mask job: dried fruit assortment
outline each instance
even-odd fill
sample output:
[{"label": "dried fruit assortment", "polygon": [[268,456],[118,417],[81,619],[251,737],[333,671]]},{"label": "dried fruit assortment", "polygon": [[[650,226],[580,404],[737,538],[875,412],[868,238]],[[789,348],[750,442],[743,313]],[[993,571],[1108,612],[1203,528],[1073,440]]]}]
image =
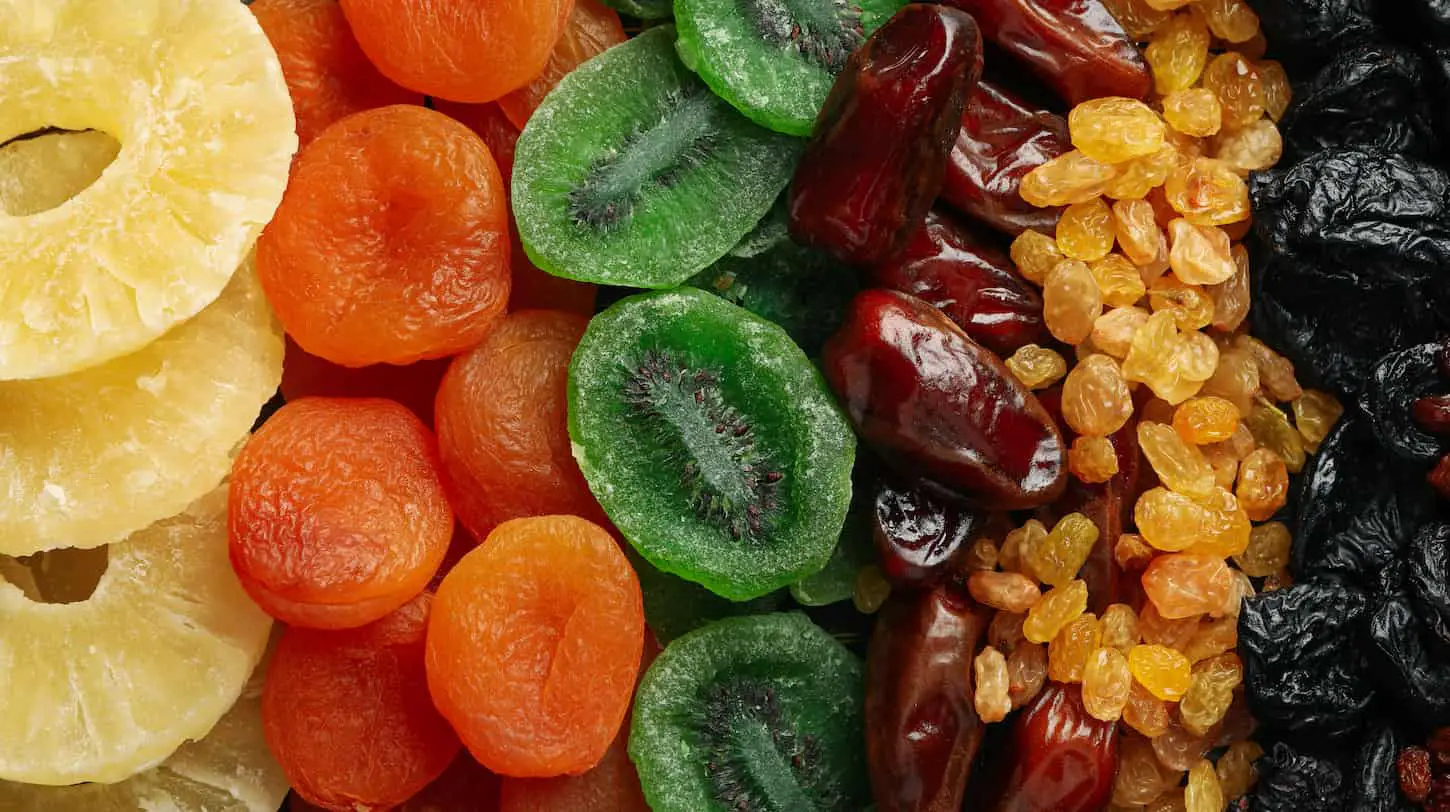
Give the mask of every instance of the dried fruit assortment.
[{"label": "dried fruit assortment", "polygon": [[[0,808],[273,812],[290,784],[289,810],[741,812],[1450,809],[1450,350],[1439,269],[1450,257],[1443,146],[1450,143],[1450,14],[1426,0],[904,0],[181,0],[165,4],[0,1],[0,248],[0,479],[9,493],[0,520]],[[286,625],[259,666],[273,618]]]}]

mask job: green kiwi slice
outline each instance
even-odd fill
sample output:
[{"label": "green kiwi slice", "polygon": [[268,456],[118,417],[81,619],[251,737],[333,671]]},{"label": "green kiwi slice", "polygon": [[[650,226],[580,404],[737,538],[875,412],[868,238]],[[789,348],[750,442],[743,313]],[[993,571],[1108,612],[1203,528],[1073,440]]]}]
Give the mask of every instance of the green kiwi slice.
[{"label": "green kiwi slice", "polygon": [[673,288],[729,252],[765,215],[789,181],[805,142],[757,127],[714,94],[674,55],[675,27],[663,24],[603,53],[566,76],[531,117],[517,143],[512,184],[513,209],[525,251],[536,265],[550,274],[581,281],[646,288]]},{"label": "green kiwi slice", "polygon": [[790,135],[808,136],[834,82],[852,52],[879,26],[906,3],[901,0],[675,0],[675,21],[680,33],[677,47],[682,60],[718,94],[759,125]]},{"label": "green kiwi slice", "polygon": [[841,534],[827,564],[819,571],[791,585],[788,592],[796,602],[807,607],[824,606],[849,600],[853,597],[858,576],[862,568],[877,561],[872,535],[870,491],[857,489],[853,495],[852,504]]},{"label": "green kiwi slice", "polygon": [[725,599],[695,583],[664,572],[652,566],[631,548],[626,553],[637,574],[641,589],[646,622],[660,644],[665,645],[684,634],[717,620],[730,617],[779,611],[789,602],[785,590],[773,592],[751,601],[736,602]]},{"label": "green kiwi slice", "polygon": [[700,584],[731,601],[747,601],[784,587],[825,566],[849,508],[856,438],[818,371],[781,328],[705,291],[689,287],[626,297],[592,319],[569,367],[568,420],[575,456],[596,498],[633,547],[656,568]]},{"label": "green kiwi slice", "polygon": [[636,697],[628,748],[649,806],[655,812],[830,812],[865,809],[871,803],[864,753],[863,666],[844,646],[800,613],[785,613],[724,619],[673,641],[642,678]]},{"label": "green kiwi slice", "polygon": [[624,14],[643,20],[657,20],[671,18],[673,11],[673,5],[672,0],[603,0],[604,4]]}]

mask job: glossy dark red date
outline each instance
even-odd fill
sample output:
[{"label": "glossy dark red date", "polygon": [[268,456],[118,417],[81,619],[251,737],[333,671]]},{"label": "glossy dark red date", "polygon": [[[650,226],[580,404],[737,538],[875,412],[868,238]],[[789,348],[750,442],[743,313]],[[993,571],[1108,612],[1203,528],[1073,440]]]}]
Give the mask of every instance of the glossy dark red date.
[{"label": "glossy dark red date", "polygon": [[1072,106],[1102,96],[1122,96],[1143,99],[1152,88],[1151,76],[1141,53],[1100,0],[941,0],[945,4],[972,14],[980,26],[984,36],[1015,57]]},{"label": "glossy dark red date", "polygon": [[858,49],[837,79],[818,118],[813,137],[799,165],[789,193],[790,232],[799,243],[825,251],[848,263],[868,265],[883,261],[899,250],[921,223],[941,187],[949,153],[957,134],[966,98],[980,75],[982,64],[981,34],[971,16],[944,6],[911,4],[901,10]]},{"label": "glossy dark red date", "polygon": [[907,591],[893,595],[883,609],[872,637],[869,653],[866,706],[868,766],[878,812],[958,812],[973,762],[981,742],[983,727],[973,705],[972,661],[991,614],[944,588],[927,591]]},{"label": "glossy dark red date", "polygon": [[886,476],[878,484],[874,503],[873,532],[879,566],[888,580],[898,586],[920,586],[933,584],[947,575],[956,561],[968,550],[973,539],[985,523],[984,515],[937,492],[927,483]]},{"label": "glossy dark red date", "polygon": [[972,338],[1005,358],[1025,344],[1043,341],[1045,334],[1041,295],[1017,274],[1008,254],[990,236],[943,212],[933,210],[896,258],[875,267],[871,276],[877,285],[911,294],[940,309]]},{"label": "glossy dark red date", "polygon": [[995,812],[1097,812],[1107,805],[1111,797],[1117,759],[1117,730],[1115,724],[1098,720],[1089,715],[1082,704],[1079,686],[1049,682],[1039,695],[1016,717],[1010,742],[1001,765],[1004,772],[996,777],[995,800],[984,807]]},{"label": "glossy dark red date", "polygon": [[1033,106],[997,83],[981,80],[968,98],[957,139],[950,155],[941,194],[942,200],[986,225],[1014,236],[1029,228],[1052,234],[1061,209],[1039,209],[1025,202],[1020,195],[1021,179],[1030,171],[1072,149],[1065,118]]},{"label": "glossy dark red date", "polygon": [[1413,403],[1413,416],[1420,427],[1429,432],[1441,435],[1450,435],[1450,395],[1441,395],[1420,398]]},{"label": "glossy dark red date", "polygon": [[924,477],[952,489],[993,510],[1027,509],[1045,504],[1060,496],[1065,486],[1065,452],[1061,432],[1037,399],[1008,372],[999,359],[973,340],[939,310],[914,297],[890,290],[868,290],[854,298],[843,327],[827,342],[822,353],[825,374],[860,434],[886,461],[907,475]]},{"label": "glossy dark red date", "polygon": [[1114,556],[1114,549],[1124,529],[1132,524],[1132,510],[1138,495],[1140,456],[1136,432],[1136,420],[1131,420],[1110,438],[1118,461],[1119,471],[1105,483],[1087,484],[1071,476],[1063,499],[1052,507],[1050,515],[1040,517],[1050,526],[1060,517],[1076,511],[1088,517],[1099,530],[1099,536],[1081,572],[1089,593],[1089,611],[1100,615],[1110,604],[1124,600],[1120,575]]}]

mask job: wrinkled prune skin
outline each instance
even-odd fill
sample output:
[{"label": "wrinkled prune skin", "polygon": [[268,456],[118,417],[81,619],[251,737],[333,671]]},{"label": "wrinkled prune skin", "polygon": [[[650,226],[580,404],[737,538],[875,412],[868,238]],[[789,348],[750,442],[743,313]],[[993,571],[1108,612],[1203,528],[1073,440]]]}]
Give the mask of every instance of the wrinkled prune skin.
[{"label": "wrinkled prune skin", "polygon": [[1080,686],[1051,682],[1012,721],[1012,734],[982,808],[998,812],[1097,812],[1109,802],[1116,768],[1118,735],[1116,725],[1092,718],[1082,704]]},{"label": "wrinkled prune skin", "polygon": [[1450,523],[1437,521],[1428,523],[1421,527],[1411,543],[1407,564],[1406,578],[1415,609],[1426,629],[1438,643],[1442,654],[1450,653]]},{"label": "wrinkled prune skin", "polygon": [[1343,793],[1346,782],[1340,766],[1335,760],[1300,751],[1283,742],[1274,745],[1256,764],[1259,774],[1259,780],[1250,798],[1248,809],[1253,812],[1349,812],[1344,804]]},{"label": "wrinkled prune skin", "polygon": [[1238,652],[1244,661],[1246,695],[1255,716],[1263,723],[1302,741],[1346,740],[1356,735],[1376,694],[1356,644],[1356,634],[1370,607],[1370,599],[1362,591],[1338,584],[1303,582],[1247,600],[1239,618]]},{"label": "wrinkled prune skin", "polygon": [[1380,572],[1404,551],[1416,529],[1430,516],[1434,508],[1430,495],[1421,484],[1419,472],[1411,470],[1382,451],[1363,417],[1354,416],[1345,418],[1326,439],[1301,476],[1297,489],[1292,572],[1301,577],[1326,576],[1345,580],[1367,590],[1377,587]]},{"label": "wrinkled prune skin", "polygon": [[1300,73],[1314,71],[1357,40],[1374,37],[1379,34],[1373,18],[1374,0],[1257,0],[1253,8],[1260,16],[1263,33],[1274,46],[1276,57]]},{"label": "wrinkled prune skin", "polygon": [[972,338],[1005,358],[1022,346],[1044,340],[1045,332],[1040,293],[1017,274],[1009,255],[989,235],[943,212],[932,211],[899,254],[871,270],[875,284],[915,296],[940,309]]},{"label": "wrinkled prune skin", "polygon": [[1025,202],[1020,195],[1021,180],[1028,172],[1072,149],[1066,120],[1062,116],[1037,107],[998,83],[980,80],[967,101],[957,139],[950,156],[940,197],[948,204],[990,227],[1014,236],[1029,228],[1052,234],[1061,209],[1040,209]]},{"label": "wrinkled prune skin", "polygon": [[1442,439],[1423,431],[1414,417],[1414,404],[1419,398],[1443,392],[1447,388],[1439,373],[1438,364],[1439,343],[1427,343],[1413,346],[1385,355],[1373,368],[1369,382],[1360,398],[1361,409],[1366,413],[1381,447],[1406,460],[1425,465],[1432,465],[1444,454],[1446,447]]},{"label": "wrinkled prune skin", "polygon": [[1098,0],[941,0],[972,15],[982,28],[983,35],[1020,61],[1071,106],[1102,96],[1123,96],[1142,100],[1153,87],[1146,61],[1114,17]]},{"label": "wrinkled prune skin", "polygon": [[1398,753],[1407,743],[1392,724],[1381,722],[1368,732],[1353,760],[1350,778],[1350,809],[1360,812],[1409,812],[1412,808],[1400,793],[1397,763]]},{"label": "wrinkled prune skin", "polygon": [[1406,587],[1403,565],[1398,562],[1382,574],[1382,588],[1374,599],[1374,607],[1365,632],[1367,661],[1374,676],[1385,692],[1394,697],[1393,709],[1409,723],[1425,727],[1450,725],[1450,665],[1433,657],[1422,634],[1422,627]]},{"label": "wrinkled prune skin", "polygon": [[1064,491],[1066,476],[1065,448],[1060,430],[1036,397],[1016,380],[997,357],[975,342],[941,312],[915,297],[889,290],[867,290],[856,297],[840,330],[825,345],[822,358],[825,375],[860,435],[890,465],[907,476],[926,478],[993,510],[1027,509],[1054,501]]},{"label": "wrinkled prune skin", "polygon": [[897,586],[926,586],[938,582],[952,570],[954,564],[969,548],[974,538],[985,523],[985,515],[951,499],[925,483],[888,475],[882,478],[877,487],[872,516],[873,533],[879,566],[887,579]]},{"label": "wrinkled prune skin", "polygon": [[982,738],[983,725],[974,709],[972,660],[992,613],[944,587],[929,591],[904,591],[889,598],[878,620],[869,648],[866,707],[867,757],[875,802],[880,812],[954,812],[961,807],[964,790]]},{"label": "wrinkled prune skin", "polygon": [[884,261],[900,249],[920,225],[941,188],[949,154],[956,139],[967,95],[979,79],[983,63],[981,33],[971,16],[944,6],[913,4],[902,9],[853,54],[828,96],[789,190],[789,228],[793,239],[851,264],[868,265]]},{"label": "wrinkled prune skin", "polygon": [[1362,149],[1324,150],[1298,163],[1251,177],[1256,234],[1261,244],[1255,258],[1254,333],[1286,355],[1308,376],[1343,394],[1357,395],[1373,365],[1388,352],[1434,339],[1438,324],[1443,323],[1449,277],[1441,271],[1450,259],[1450,177],[1438,167],[1408,157]]},{"label": "wrinkled prune skin", "polygon": [[1428,98],[1421,85],[1428,69],[1421,57],[1411,49],[1380,41],[1361,42],[1339,54],[1309,82],[1295,89],[1295,103],[1281,123],[1285,144],[1285,161],[1296,161],[1328,147],[1359,146],[1432,159],[1439,148]]}]

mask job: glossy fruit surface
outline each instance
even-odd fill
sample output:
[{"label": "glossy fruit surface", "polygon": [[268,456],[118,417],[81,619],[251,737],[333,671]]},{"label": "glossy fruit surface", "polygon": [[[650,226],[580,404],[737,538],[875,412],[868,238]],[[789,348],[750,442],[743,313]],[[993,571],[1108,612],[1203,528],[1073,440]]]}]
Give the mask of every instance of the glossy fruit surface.
[{"label": "glossy fruit surface", "polygon": [[891,291],[867,291],[857,296],[845,326],[827,344],[823,354],[826,374],[860,433],[891,462],[1000,508],[1024,508],[1048,502],[1060,495],[1065,484],[1065,448],[1060,433],[1039,402],[989,353],[938,311],[915,298]]},{"label": "glossy fruit surface", "polygon": [[1023,711],[1015,721],[998,790],[987,808],[1000,812],[1092,812],[1103,808],[1111,796],[1117,760],[1117,732],[1115,724],[1094,719],[1083,706],[1080,686],[1053,683],[1048,685]]},{"label": "glossy fruit surface", "polygon": [[887,578],[894,583],[916,585],[937,581],[946,575],[956,561],[969,552],[971,542],[984,523],[983,515],[933,490],[930,484],[887,476],[877,485],[872,526],[878,562]]}]

